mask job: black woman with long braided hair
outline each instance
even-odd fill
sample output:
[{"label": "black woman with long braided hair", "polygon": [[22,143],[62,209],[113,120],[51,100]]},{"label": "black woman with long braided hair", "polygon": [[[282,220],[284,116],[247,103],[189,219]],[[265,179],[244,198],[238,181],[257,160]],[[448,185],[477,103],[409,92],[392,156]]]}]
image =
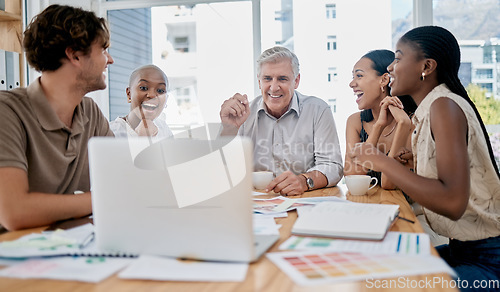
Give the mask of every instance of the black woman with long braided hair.
[{"label": "black woman with long braided hair", "polygon": [[[495,161],[490,141],[483,122],[476,108],[458,78],[458,71],[460,64],[460,51],[457,39],[447,30],[437,26],[425,26],[412,29],[402,36],[396,46],[395,59],[388,68],[391,80],[389,84],[393,95],[410,95],[418,106],[412,119],[415,129],[412,135],[412,148],[415,172],[410,171],[394,159],[389,158],[368,143],[359,144],[349,154],[353,162],[374,170],[381,171],[395,184],[423,208],[425,216],[431,227],[436,233],[450,238],[449,244],[436,247],[438,252],[455,270],[462,284],[462,288],[472,288],[479,283],[494,283],[498,284],[500,276],[500,175]],[[498,287],[489,287],[495,291]]]}]

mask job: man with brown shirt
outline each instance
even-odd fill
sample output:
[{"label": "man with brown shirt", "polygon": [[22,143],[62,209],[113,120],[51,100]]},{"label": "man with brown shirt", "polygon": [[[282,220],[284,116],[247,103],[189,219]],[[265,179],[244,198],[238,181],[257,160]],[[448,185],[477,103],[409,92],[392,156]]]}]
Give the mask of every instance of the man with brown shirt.
[{"label": "man with brown shirt", "polygon": [[[10,230],[14,230],[46,225],[56,221],[84,216],[92,213],[87,150],[87,144],[90,137],[112,135],[107,121],[93,100],[84,96],[89,92],[106,88],[104,70],[114,61],[107,51],[109,44],[109,32],[104,19],[96,17],[95,13],[68,6],[51,5],[33,19],[24,33],[23,44],[29,64],[41,73],[41,77],[31,83],[28,87],[0,92],[0,116],[4,119],[0,128],[0,224]],[[75,191],[85,192],[74,196]]]}]

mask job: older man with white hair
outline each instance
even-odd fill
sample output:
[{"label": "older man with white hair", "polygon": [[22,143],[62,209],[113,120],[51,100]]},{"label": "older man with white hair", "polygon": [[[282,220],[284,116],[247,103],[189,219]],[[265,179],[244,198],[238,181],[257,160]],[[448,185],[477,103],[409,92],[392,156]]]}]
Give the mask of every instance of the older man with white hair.
[{"label": "older man with white hair", "polygon": [[257,61],[259,86],[262,94],[249,103],[246,95],[238,93],[224,102],[221,107],[220,116],[223,127],[220,135],[241,135],[250,137],[254,143],[254,171],[272,171],[277,176],[265,189],[284,195],[299,195],[310,190],[336,185],[340,180],[343,174],[342,160],[337,132],[333,116],[330,107],[322,100],[316,97],[303,95],[296,90],[300,81],[299,64],[297,56],[286,48],[277,46],[264,51]]}]

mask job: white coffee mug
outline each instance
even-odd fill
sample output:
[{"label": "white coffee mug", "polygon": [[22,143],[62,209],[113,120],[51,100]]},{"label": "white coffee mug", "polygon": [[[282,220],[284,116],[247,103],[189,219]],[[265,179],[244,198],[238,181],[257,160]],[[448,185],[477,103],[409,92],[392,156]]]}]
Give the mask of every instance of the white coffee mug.
[{"label": "white coffee mug", "polygon": [[[371,189],[377,185],[378,181],[379,180],[375,177],[371,177],[367,175],[349,175],[345,177],[345,181],[348,189],[351,195],[364,195],[370,189]],[[374,183],[371,187],[370,185],[372,181],[374,181]]]},{"label": "white coffee mug", "polygon": [[253,184],[254,188],[258,190],[262,190],[265,189],[268,184],[274,179],[274,175],[273,172],[267,171],[256,171],[258,172],[253,172]]}]

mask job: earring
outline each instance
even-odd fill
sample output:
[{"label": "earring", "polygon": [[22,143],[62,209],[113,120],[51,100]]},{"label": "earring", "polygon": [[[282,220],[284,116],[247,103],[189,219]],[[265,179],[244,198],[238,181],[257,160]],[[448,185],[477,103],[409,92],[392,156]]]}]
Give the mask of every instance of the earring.
[{"label": "earring", "polygon": [[422,81],[426,80],[425,79],[425,72],[422,72],[420,79]]},{"label": "earring", "polygon": [[385,91],[384,87],[382,85],[381,88],[382,93],[386,92]]}]

